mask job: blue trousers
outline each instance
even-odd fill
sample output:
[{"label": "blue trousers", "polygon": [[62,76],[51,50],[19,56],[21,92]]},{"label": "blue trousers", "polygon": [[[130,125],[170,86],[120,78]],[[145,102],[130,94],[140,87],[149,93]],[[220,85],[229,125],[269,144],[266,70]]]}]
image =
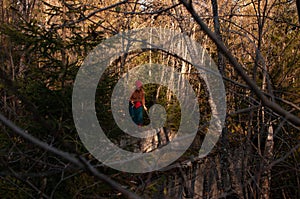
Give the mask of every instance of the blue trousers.
[{"label": "blue trousers", "polygon": [[140,125],[144,124],[143,123],[143,107],[141,106],[137,108],[133,107],[135,106],[130,103],[129,106],[129,112],[131,117],[135,124]]}]

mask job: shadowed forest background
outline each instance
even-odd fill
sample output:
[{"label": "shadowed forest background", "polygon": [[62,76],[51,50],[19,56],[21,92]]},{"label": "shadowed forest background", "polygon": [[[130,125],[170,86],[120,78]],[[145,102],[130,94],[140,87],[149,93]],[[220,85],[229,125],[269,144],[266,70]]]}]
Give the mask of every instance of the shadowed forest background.
[{"label": "shadowed forest background", "polygon": [[[273,198],[300,199],[300,36],[299,2],[295,0],[129,0],[120,1],[112,0],[79,0],[75,1],[55,0],[0,0],[0,198],[177,198],[192,198],[196,199],[209,198],[259,198],[264,199]],[[81,142],[74,124],[72,114],[72,88],[77,72],[89,52],[104,40],[123,31],[147,27],[160,27],[178,31],[186,34],[201,44],[216,63],[224,81],[226,91],[227,111],[225,125],[218,143],[207,157],[199,159],[197,155],[206,132],[211,115],[211,109],[208,102],[208,92],[204,82],[195,71],[194,67],[184,60],[165,52],[154,50],[137,51],[120,57],[111,64],[100,79],[95,98],[95,105],[100,125],[114,143],[127,150],[148,152],[168,144],[176,134],[180,120],[180,107],[177,99],[169,88],[155,84],[144,85],[147,108],[156,103],[165,107],[168,116],[164,128],[158,130],[157,136],[143,140],[132,138],[121,131],[114,121],[111,112],[110,99],[115,83],[128,71],[138,65],[151,62],[166,65],[185,76],[192,86],[198,98],[200,114],[199,132],[188,150],[176,161],[162,170],[149,173],[137,174],[124,173],[105,166],[95,159],[86,149]],[[146,114],[143,118],[147,124],[149,120]]]}]

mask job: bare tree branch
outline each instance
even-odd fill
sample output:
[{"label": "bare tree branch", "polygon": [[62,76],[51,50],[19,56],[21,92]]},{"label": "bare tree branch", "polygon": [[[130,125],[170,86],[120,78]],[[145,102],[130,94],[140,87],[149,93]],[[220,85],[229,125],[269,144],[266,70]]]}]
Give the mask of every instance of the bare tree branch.
[{"label": "bare tree branch", "polygon": [[140,197],[134,193],[131,192],[124,188],[118,183],[113,180],[107,176],[103,174],[98,172],[91,164],[84,159],[84,158],[80,157],[80,160],[76,158],[74,154],[68,153],[60,150],[41,141],[35,137],[27,133],[5,117],[1,114],[0,115],[0,121],[16,133],[32,143],[47,151],[51,152],[67,160],[82,169],[86,170],[90,172],[99,179],[105,182],[115,189],[131,199],[140,199]]},{"label": "bare tree branch", "polygon": [[75,21],[73,21],[67,22],[59,26],[54,27],[56,28],[60,28],[69,26],[86,20],[89,19],[95,15],[100,12],[102,12],[106,10],[108,10],[115,7],[119,6],[128,2],[128,0],[124,0],[124,1],[119,2],[103,8],[98,9],[94,11],[86,16],[82,17],[79,19]]},{"label": "bare tree branch", "polygon": [[278,164],[286,159],[292,154],[298,150],[299,150],[300,146],[300,142],[297,142],[299,143],[295,146],[288,152],[283,156],[275,160],[271,163],[270,164],[269,166],[268,164],[268,169],[272,168],[273,167],[277,164]]},{"label": "bare tree branch", "polygon": [[298,0],[296,0],[297,9],[298,13],[298,19],[300,25],[300,1]]},{"label": "bare tree branch", "polygon": [[283,117],[288,121],[292,123],[297,126],[300,126],[300,118],[283,109],[281,106],[269,100],[258,87],[254,81],[247,75],[243,68],[239,63],[237,60],[231,53],[228,49],[208,27],[202,20],[201,18],[196,12],[193,7],[191,3],[185,0],[180,0],[192,16],[194,19],[202,29],[212,40],[216,45],[223,53],[239,74],[249,86],[258,97],[265,106],[269,107],[269,108]]}]

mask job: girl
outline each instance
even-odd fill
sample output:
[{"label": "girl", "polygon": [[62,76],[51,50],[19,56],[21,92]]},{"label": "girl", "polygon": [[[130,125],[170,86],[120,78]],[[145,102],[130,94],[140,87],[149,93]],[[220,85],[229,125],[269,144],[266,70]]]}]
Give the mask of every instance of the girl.
[{"label": "girl", "polygon": [[145,105],[145,97],[144,90],[142,87],[142,82],[139,80],[137,80],[135,84],[136,84],[136,88],[132,95],[131,94],[129,105],[129,109],[130,115],[133,120],[137,125],[142,126],[143,124],[143,107],[147,112],[147,109]]}]

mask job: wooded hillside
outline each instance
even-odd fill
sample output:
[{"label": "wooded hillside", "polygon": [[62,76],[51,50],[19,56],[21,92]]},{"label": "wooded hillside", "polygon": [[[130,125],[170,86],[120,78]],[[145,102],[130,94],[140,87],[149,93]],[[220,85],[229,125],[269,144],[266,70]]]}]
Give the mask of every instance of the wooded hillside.
[{"label": "wooded hillside", "polygon": [[[112,0],[0,0],[0,187],[0,198],[185,198],[235,198],[256,199],[281,198],[292,199],[300,198],[300,36],[299,1],[292,0]],[[164,51],[150,48],[136,51],[120,56],[106,69],[97,86],[95,97],[95,108],[100,126],[111,141],[125,150],[145,153],[156,150],[169,144],[176,135],[180,125],[181,113],[178,99],[172,90],[163,85],[151,84],[144,84],[147,109],[156,103],[165,108],[167,116],[164,126],[157,131],[157,135],[148,139],[140,139],[128,136],[117,125],[112,114],[111,97],[113,90],[119,79],[136,66],[148,63],[155,63],[167,66],[184,76],[192,87],[198,100],[200,117],[197,135],[188,150],[177,160],[161,170],[144,173],[129,173],[116,170],[104,165],[93,156],[82,143],[74,123],[72,112],[72,92],[77,73],[87,57],[97,45],[122,32],[143,28],[162,28],[183,33],[201,45],[216,64],[224,82],[226,97],[226,113],[225,124],[220,137],[212,151],[205,158],[198,158],[199,150],[208,129],[208,124],[213,114],[213,109],[209,101],[209,90],[202,77],[191,63],[184,59]],[[145,125],[150,123],[149,115],[144,112]]]}]

